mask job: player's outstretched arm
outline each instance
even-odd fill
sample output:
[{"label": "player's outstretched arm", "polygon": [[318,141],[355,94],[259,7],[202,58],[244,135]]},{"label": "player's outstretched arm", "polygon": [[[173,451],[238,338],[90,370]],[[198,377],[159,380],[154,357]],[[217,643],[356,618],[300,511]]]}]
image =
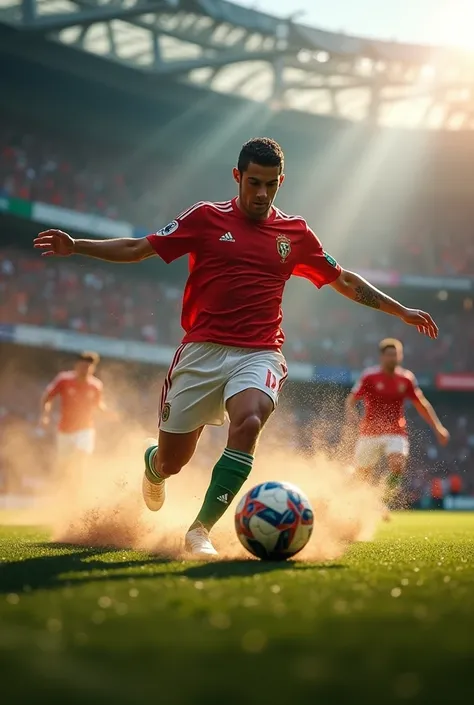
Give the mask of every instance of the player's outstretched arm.
[{"label": "player's outstretched arm", "polygon": [[421,310],[408,308],[375,287],[358,274],[345,270],[341,270],[341,274],[331,285],[337,292],[358,303],[398,317],[409,325],[416,326],[419,332],[433,338],[438,338],[438,327],[429,314]]},{"label": "player's outstretched arm", "polygon": [[46,390],[41,398],[40,403],[39,426],[42,427],[46,427],[49,425],[52,406],[52,400],[50,395]]},{"label": "player's outstretched arm", "polygon": [[419,388],[416,391],[416,396],[412,400],[412,402],[420,416],[432,427],[437,437],[438,442],[443,446],[447,444],[450,438],[450,435],[446,428],[444,427],[431,404]]},{"label": "player's outstretched arm", "polygon": [[74,239],[68,233],[54,229],[39,233],[34,240],[34,248],[41,250],[42,256],[60,256],[65,257],[73,255],[82,255],[112,262],[123,263],[137,262],[157,254],[146,238],[120,238],[101,240]]}]

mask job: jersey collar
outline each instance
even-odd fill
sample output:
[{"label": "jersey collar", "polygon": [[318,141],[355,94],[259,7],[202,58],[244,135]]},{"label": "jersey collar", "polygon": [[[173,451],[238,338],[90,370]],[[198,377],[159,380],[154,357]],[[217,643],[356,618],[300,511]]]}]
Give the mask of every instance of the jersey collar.
[{"label": "jersey collar", "polygon": [[253,220],[247,217],[243,212],[237,205],[237,197],[234,197],[231,202],[235,214],[239,217],[247,221],[247,222],[251,222],[257,224],[268,224],[274,221],[276,217],[276,208],[272,205],[270,214],[267,219],[259,220]]}]

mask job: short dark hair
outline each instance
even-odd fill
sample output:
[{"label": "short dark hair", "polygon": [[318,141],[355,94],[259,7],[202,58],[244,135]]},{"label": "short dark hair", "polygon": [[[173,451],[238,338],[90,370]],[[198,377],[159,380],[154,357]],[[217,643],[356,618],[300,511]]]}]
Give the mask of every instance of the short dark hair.
[{"label": "short dark hair", "polygon": [[83,351],[77,355],[77,361],[82,361],[89,362],[89,363],[97,365],[100,361],[100,357],[98,353],[91,351]]},{"label": "short dark hair", "polygon": [[403,344],[398,339],[392,338],[384,338],[379,344],[379,349],[380,353],[384,353],[388,349],[392,348],[399,352],[403,352]]},{"label": "short dark hair", "polygon": [[278,166],[280,175],[283,171],[284,167],[284,154],[282,149],[276,141],[270,138],[264,137],[257,137],[251,139],[244,144],[241,149],[238,160],[237,168],[242,173],[248,169],[250,163],[254,163],[262,166],[271,167]]}]

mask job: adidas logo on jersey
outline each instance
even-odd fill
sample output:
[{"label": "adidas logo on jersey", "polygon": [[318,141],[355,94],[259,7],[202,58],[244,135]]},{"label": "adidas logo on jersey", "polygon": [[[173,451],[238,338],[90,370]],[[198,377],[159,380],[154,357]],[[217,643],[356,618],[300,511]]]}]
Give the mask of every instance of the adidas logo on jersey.
[{"label": "adidas logo on jersey", "polygon": [[227,232],[219,238],[220,241],[235,242],[235,240],[231,233],[229,232]]},{"label": "adidas logo on jersey", "polygon": [[229,502],[228,497],[228,493],[226,493],[217,497],[217,500],[223,502],[221,503],[228,504]]}]

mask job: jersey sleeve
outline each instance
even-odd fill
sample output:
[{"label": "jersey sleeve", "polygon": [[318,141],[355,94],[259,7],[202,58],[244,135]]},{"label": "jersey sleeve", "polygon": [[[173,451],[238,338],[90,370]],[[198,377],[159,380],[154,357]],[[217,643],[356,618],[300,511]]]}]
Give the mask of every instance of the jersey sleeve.
[{"label": "jersey sleeve", "polygon": [[293,274],[307,279],[310,281],[318,288],[335,281],[339,276],[341,272],[341,268],[334,258],[324,251],[321,242],[309,226],[305,222],[305,231],[303,245],[303,249],[300,260],[293,270]]},{"label": "jersey sleeve", "polygon": [[195,253],[198,245],[200,235],[204,225],[206,209],[204,203],[197,203],[182,213],[164,227],[159,230],[155,233],[147,236],[149,242],[155,251],[166,263],[170,263],[176,259],[187,254]]},{"label": "jersey sleeve", "polygon": [[97,381],[96,386],[96,406],[99,407],[103,404],[104,400],[103,391],[103,384],[101,381]]},{"label": "jersey sleeve", "polygon": [[356,399],[362,399],[366,394],[368,390],[368,377],[366,374],[362,374],[359,379],[353,386],[351,392]]},{"label": "jersey sleeve", "polygon": [[57,396],[61,393],[63,384],[63,378],[61,374],[58,374],[52,381],[45,389],[45,399],[50,400]]},{"label": "jersey sleeve", "polygon": [[410,374],[407,378],[406,398],[412,400],[417,400],[420,392],[421,391],[417,380],[414,374]]}]

